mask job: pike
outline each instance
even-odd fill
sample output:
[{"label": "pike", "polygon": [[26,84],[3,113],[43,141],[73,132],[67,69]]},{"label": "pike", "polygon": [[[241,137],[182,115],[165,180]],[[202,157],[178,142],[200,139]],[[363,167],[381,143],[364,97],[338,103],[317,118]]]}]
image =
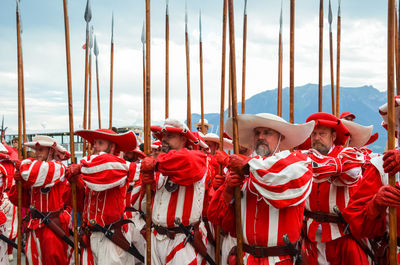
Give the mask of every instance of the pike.
[{"label": "pike", "polygon": [[169,116],[169,15],[168,0],[166,0],[166,5],[165,24],[165,51],[166,55],[165,68],[165,118],[166,120]]},{"label": "pike", "polygon": [[96,36],[94,36],[94,50],[93,50],[95,55],[96,69],[96,74],[97,92],[97,98],[98,116],[98,120],[99,128],[101,128],[101,124],[100,99],[99,79],[98,68],[98,59],[99,51],[97,43]]},{"label": "pike", "polygon": [[114,37],[113,39],[114,31],[114,15],[112,12],[111,36],[111,44],[110,70],[110,102],[109,121],[109,128],[111,131],[112,127],[112,118],[113,100],[113,70],[114,52]]},{"label": "pike", "polygon": [[[23,63],[22,56],[21,31],[20,22],[21,18],[20,17],[20,11],[19,0],[16,0],[16,20],[17,42],[17,46],[18,68],[18,158],[22,160],[22,116],[23,86],[24,85],[23,80],[24,77],[22,67]],[[18,235],[17,260],[17,264],[20,265],[21,263],[22,238],[22,185],[21,180],[17,181],[18,205]]]},{"label": "pike", "polygon": [[[72,92],[71,69],[70,42],[68,10],[67,5],[67,0],[63,0],[64,19],[65,31],[66,55],[67,76],[68,96],[69,125],[69,136],[71,159],[71,163],[74,164],[75,162],[74,138],[73,115],[73,101]],[[74,250],[74,254],[75,264],[78,265],[80,264],[79,258],[78,247],[77,208],[76,184],[74,181],[71,185],[72,200],[73,216],[73,226]]]},{"label": "pike", "polygon": [[[395,36],[394,32],[395,4],[395,0],[388,0],[388,26],[387,61],[387,89],[388,111],[388,141],[387,143],[389,151],[395,149],[395,125],[394,100],[394,56],[395,42],[394,38]],[[397,264],[397,222],[396,207],[389,207],[389,245],[390,265],[394,265]],[[396,183],[396,178],[395,174],[393,175],[389,175],[389,184],[394,187]]]},{"label": "pike", "polygon": [[[225,99],[225,89],[226,55],[226,35],[227,13],[227,0],[223,0],[223,8],[222,31],[222,43],[221,78],[221,92],[220,115],[220,141],[219,150],[223,152],[223,148],[224,138],[223,136],[224,132],[224,121],[225,111],[224,107]],[[221,264],[220,263],[221,245],[220,228],[219,224],[216,229],[215,235],[216,239],[215,258],[217,265]],[[220,164],[219,169],[219,173],[222,177],[223,171],[222,167]]]},{"label": "pike", "polygon": [[318,111],[322,113],[322,101],[323,95],[322,97],[323,91],[323,24],[324,20],[323,15],[324,17],[323,8],[323,4],[324,0],[320,0],[319,17],[319,78],[318,107]]},{"label": "pike", "polygon": [[191,104],[190,85],[190,67],[189,48],[188,29],[188,24],[187,5],[187,1],[185,1],[185,38],[186,56],[186,60],[187,80],[187,125],[190,131],[192,129],[191,118]]},{"label": "pike", "polygon": [[[230,69],[232,77],[231,87],[230,87],[232,98],[232,111],[233,137],[234,153],[239,155],[239,139],[238,124],[237,97],[236,74],[235,42],[234,27],[234,5],[233,0],[228,0],[229,20],[229,28],[230,48],[230,52],[231,64]],[[243,265],[243,237],[241,217],[241,198],[240,187],[236,187],[234,191],[235,205],[235,220],[236,224],[237,246],[237,265]]]},{"label": "pike", "polygon": [[247,0],[245,0],[244,5],[244,9],[243,28],[243,46],[242,65],[242,94],[241,113],[244,114],[245,112],[245,93],[246,73],[246,58],[247,38]]},{"label": "pike", "polygon": [[[151,115],[151,93],[150,62],[151,62],[150,57],[151,53],[150,40],[151,35],[150,34],[150,0],[146,0],[146,89],[145,93],[144,132],[144,150],[146,155],[150,155],[151,151],[151,133],[150,129]],[[151,184],[146,184],[145,188],[146,190],[146,264],[151,265],[151,223],[152,219],[151,204],[152,200],[151,195]]]},{"label": "pike", "polygon": [[400,95],[400,62],[399,43],[399,26],[397,18],[398,16],[397,2],[395,2],[395,17],[394,21],[395,33],[395,63],[396,83],[396,94],[399,95]]},{"label": "pike", "polygon": [[142,63],[143,81],[143,113],[147,112],[146,111],[146,107],[145,109],[146,103],[146,63],[146,52],[145,47],[146,43],[145,28],[145,20],[143,23],[141,38],[142,46]]},{"label": "pike", "polygon": [[331,97],[332,111],[332,115],[335,115],[335,102],[334,79],[334,74],[333,55],[333,50],[332,23],[332,15],[331,0],[329,0],[329,11],[328,15],[329,27],[329,33],[330,53],[330,65],[331,85]]},{"label": "pike", "polygon": [[[88,98],[89,96],[88,103],[88,129],[91,129],[91,103],[92,95],[91,97],[92,79],[92,57],[93,39],[93,26],[90,27],[89,44],[89,76],[88,74],[89,80],[89,87]],[[90,154],[90,147],[88,151]]]},{"label": "pike", "polygon": [[294,48],[295,28],[295,0],[290,0],[290,123],[294,123],[294,51],[295,53]]},{"label": "pike", "polygon": [[202,26],[201,15],[201,11],[200,9],[199,16],[199,42],[200,62],[200,90],[201,110],[201,131],[204,135],[205,134],[204,125],[204,99],[203,80],[203,58],[202,39]]},{"label": "pike", "polygon": [[282,117],[282,59],[283,55],[282,48],[282,9],[283,1],[281,0],[280,22],[279,37],[279,50],[278,69],[278,83],[277,110],[277,115],[281,117]]},{"label": "pike", "polygon": [[[84,88],[85,86],[84,95],[84,106],[83,125],[83,129],[87,129],[87,106],[88,88],[89,60],[89,22],[91,21],[92,15],[91,9],[90,0],[87,0],[87,2],[85,10],[84,18],[86,22],[86,31],[85,52],[85,83]],[[82,155],[85,156],[87,151],[86,149],[87,147],[87,143],[85,139],[83,141],[83,151]]]},{"label": "pike", "polygon": [[338,5],[338,10],[337,29],[337,59],[336,84],[336,107],[335,109],[336,113],[336,117],[339,117],[340,101],[340,52],[341,32],[341,0],[339,0]]},{"label": "pike", "polygon": [[7,128],[6,126],[4,129],[4,114],[2,117],[1,135],[0,142],[4,142],[3,141],[5,138],[5,132]]}]

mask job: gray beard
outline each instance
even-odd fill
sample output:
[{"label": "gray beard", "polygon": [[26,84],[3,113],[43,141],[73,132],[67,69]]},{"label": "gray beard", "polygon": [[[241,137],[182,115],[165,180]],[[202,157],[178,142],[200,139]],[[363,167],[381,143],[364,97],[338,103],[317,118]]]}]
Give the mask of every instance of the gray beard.
[{"label": "gray beard", "polygon": [[264,156],[262,157],[267,157],[271,155],[271,151],[267,145],[263,144],[257,144],[255,151],[257,155]]},{"label": "gray beard", "polygon": [[323,155],[327,155],[329,152],[329,150],[331,149],[326,146],[322,144],[320,144],[317,146],[315,145],[311,147],[316,150]]}]

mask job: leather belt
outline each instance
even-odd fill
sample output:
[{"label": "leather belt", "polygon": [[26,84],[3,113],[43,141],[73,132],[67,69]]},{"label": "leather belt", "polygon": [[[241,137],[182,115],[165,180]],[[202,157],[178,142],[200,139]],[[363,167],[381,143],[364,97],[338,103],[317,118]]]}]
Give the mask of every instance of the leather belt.
[{"label": "leather belt", "polygon": [[318,222],[323,223],[335,223],[339,224],[343,223],[339,216],[332,214],[320,212],[313,212],[306,210],[304,212],[304,216],[311,218]]},{"label": "leather belt", "polygon": [[[174,239],[176,234],[183,233],[185,232],[179,227],[166,227],[155,225],[153,225],[154,228],[157,232],[158,233],[162,235],[167,235],[170,239]],[[197,230],[200,222],[197,222],[191,225],[187,226],[186,226],[188,230],[192,230],[191,229],[193,226]]]},{"label": "leather belt", "polygon": [[[50,219],[56,218],[60,215],[63,210],[61,209],[57,211],[46,212],[42,212],[42,214],[48,218],[52,218]],[[38,213],[34,212],[30,212],[30,217],[36,219],[41,219],[41,217]]]},{"label": "leather belt", "polygon": [[[243,244],[243,251],[251,255],[256,258],[263,258],[271,256],[295,256],[297,253],[287,245],[268,247],[255,245],[251,245]],[[236,249],[236,246],[231,250],[230,255],[236,255],[237,247]]]}]

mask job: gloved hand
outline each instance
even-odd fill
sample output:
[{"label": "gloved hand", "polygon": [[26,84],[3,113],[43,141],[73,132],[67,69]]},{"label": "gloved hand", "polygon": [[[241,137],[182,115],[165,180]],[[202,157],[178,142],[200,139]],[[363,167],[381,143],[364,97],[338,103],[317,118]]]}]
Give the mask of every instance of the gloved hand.
[{"label": "gloved hand", "polygon": [[225,176],[217,175],[215,175],[212,182],[212,188],[213,186],[214,190],[217,190],[225,181]]},{"label": "gloved hand", "polygon": [[390,185],[385,185],[387,186],[382,186],[369,203],[368,207],[368,211],[372,216],[376,217],[383,214],[386,214],[386,208],[389,207],[399,207],[400,205],[400,187],[394,187]]},{"label": "gloved hand", "polygon": [[13,177],[16,182],[21,181],[23,180],[19,170],[16,170],[13,176]]},{"label": "gloved hand", "polygon": [[229,171],[226,179],[225,188],[223,193],[223,197],[224,201],[228,204],[232,201],[234,194],[234,190],[236,187],[240,187],[243,182],[244,178],[243,175],[237,174],[236,172],[230,171]]},{"label": "gloved hand", "polygon": [[12,161],[14,164],[15,169],[19,171],[21,166],[22,160],[14,160]]},{"label": "gloved hand", "polygon": [[0,159],[7,159],[8,160],[9,159],[9,155],[2,153],[0,153]]},{"label": "gloved hand", "polygon": [[215,157],[217,161],[222,167],[226,167],[227,166],[229,161],[229,157],[228,154],[223,151],[217,150],[216,153]]},{"label": "gloved hand", "polygon": [[66,168],[65,176],[70,183],[76,182],[78,179],[81,173],[81,167],[83,167],[79,164],[72,164]]},{"label": "gloved hand", "polygon": [[400,171],[400,150],[389,150],[383,157],[384,164],[383,162],[383,164],[384,172],[390,174],[388,175],[393,175]]},{"label": "gloved hand", "polygon": [[252,159],[249,157],[245,157],[247,156],[233,154],[229,156],[229,161],[228,166],[229,170],[241,175],[244,175],[249,173],[249,167],[248,162]]},{"label": "gloved hand", "polygon": [[150,184],[154,183],[155,179],[154,178],[154,173],[156,166],[156,160],[152,157],[146,157],[141,161],[140,172],[142,177],[141,179],[143,184]]}]

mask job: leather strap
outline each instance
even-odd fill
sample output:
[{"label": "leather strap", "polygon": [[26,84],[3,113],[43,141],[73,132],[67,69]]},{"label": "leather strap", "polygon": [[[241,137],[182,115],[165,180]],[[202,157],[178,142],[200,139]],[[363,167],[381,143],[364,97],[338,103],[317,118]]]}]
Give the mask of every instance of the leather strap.
[{"label": "leather strap", "polygon": [[335,223],[339,224],[343,223],[339,216],[332,214],[320,212],[313,212],[306,210],[304,212],[304,216],[311,218],[318,222],[323,223]]}]

